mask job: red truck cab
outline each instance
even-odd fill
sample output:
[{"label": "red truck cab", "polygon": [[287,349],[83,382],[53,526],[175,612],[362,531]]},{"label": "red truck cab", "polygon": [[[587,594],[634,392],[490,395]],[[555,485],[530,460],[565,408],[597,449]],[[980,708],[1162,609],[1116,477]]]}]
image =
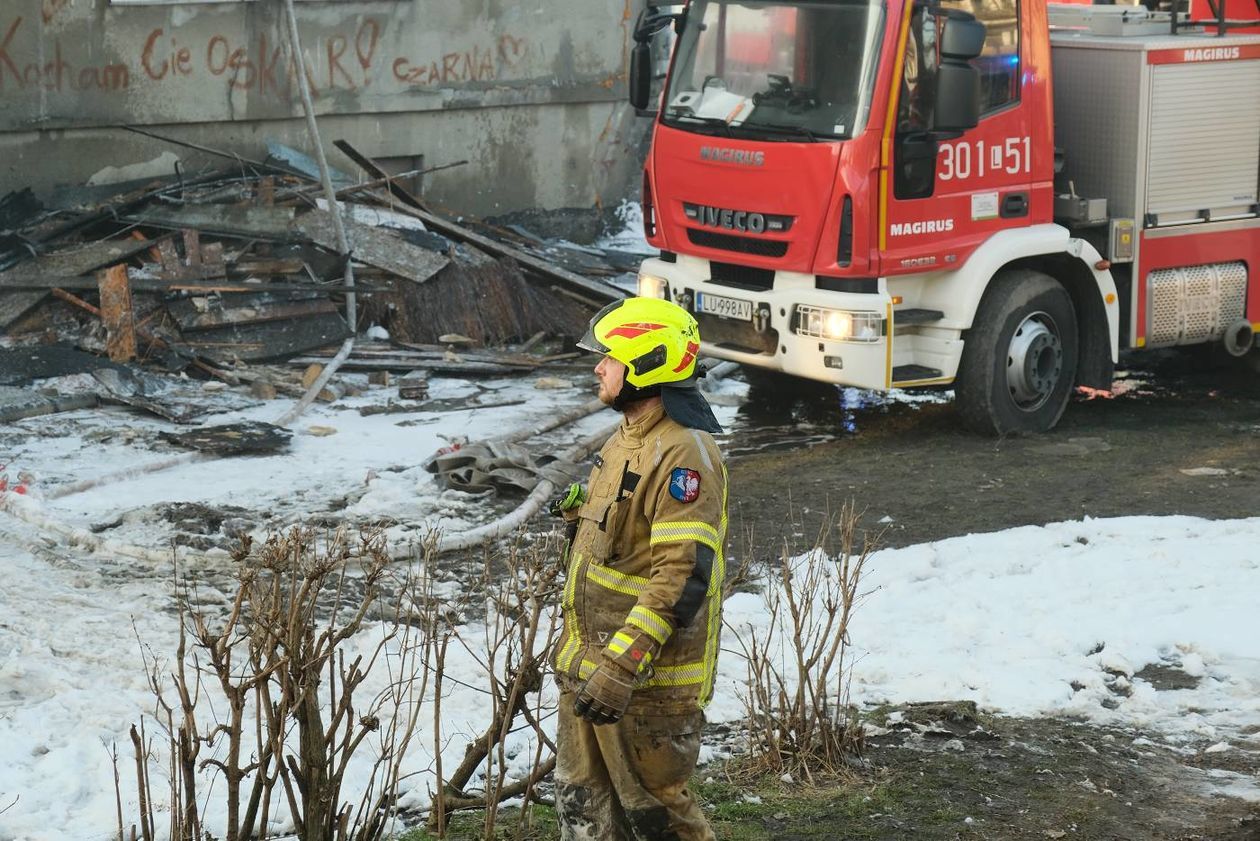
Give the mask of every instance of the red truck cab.
[{"label": "red truck cab", "polygon": [[[647,38],[671,22],[678,32],[644,175],[645,234],[662,253],[642,267],[640,293],[669,297],[696,313],[707,354],[814,379],[877,389],[953,383],[964,419],[979,430],[1001,433],[1047,430],[1057,422],[1075,385],[1108,388],[1119,347],[1141,345],[1127,318],[1144,292],[1124,265],[1135,261],[1145,220],[1135,210],[1108,216],[1105,194],[1092,204],[1062,179],[1055,110],[1080,108],[1057,98],[1049,14],[1044,0],[888,0],[814,0],[763,2],[692,0],[681,12],[642,20],[631,70],[632,102],[644,108],[651,61]],[[1256,205],[1258,152],[1248,150],[1251,178],[1236,191],[1241,214],[1257,223],[1244,236],[1242,253],[1250,292],[1260,287],[1260,209]],[[1232,329],[1234,344],[1250,346],[1250,325],[1260,321],[1260,294],[1222,324],[1215,341]],[[1238,46],[1246,62],[1256,37],[1231,35],[1213,41]],[[1189,32],[1176,43],[1192,46],[1206,37]],[[1237,122],[1246,130],[1253,121],[1249,110]],[[1249,68],[1231,85],[1248,85]],[[1089,148],[1066,149],[1084,160]]]}]

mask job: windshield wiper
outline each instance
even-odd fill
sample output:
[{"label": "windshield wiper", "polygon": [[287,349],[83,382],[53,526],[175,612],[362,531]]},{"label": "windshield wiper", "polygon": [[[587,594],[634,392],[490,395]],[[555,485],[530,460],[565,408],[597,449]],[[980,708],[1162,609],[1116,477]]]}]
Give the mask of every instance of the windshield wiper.
[{"label": "windshield wiper", "polygon": [[692,114],[665,112],[667,117],[681,121],[690,121],[695,123],[720,129],[728,136],[732,136],[731,125],[725,120],[721,118],[700,116]]},{"label": "windshield wiper", "polygon": [[817,134],[803,126],[796,126],[772,124],[755,123],[749,124],[747,123],[743,126],[751,130],[763,130],[785,134],[791,134],[801,136],[805,138],[810,142],[820,142],[820,138]]}]

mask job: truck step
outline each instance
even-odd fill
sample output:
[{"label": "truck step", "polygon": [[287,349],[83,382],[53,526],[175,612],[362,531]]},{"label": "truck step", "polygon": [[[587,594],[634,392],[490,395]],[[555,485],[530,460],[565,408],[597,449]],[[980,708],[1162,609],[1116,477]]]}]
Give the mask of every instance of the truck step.
[{"label": "truck step", "polygon": [[908,364],[894,367],[892,371],[892,384],[896,386],[901,383],[938,379],[942,376],[941,370],[922,365]]},{"label": "truck step", "polygon": [[907,308],[894,311],[894,323],[898,326],[912,326],[925,324],[943,319],[944,315],[943,311],[920,308]]}]

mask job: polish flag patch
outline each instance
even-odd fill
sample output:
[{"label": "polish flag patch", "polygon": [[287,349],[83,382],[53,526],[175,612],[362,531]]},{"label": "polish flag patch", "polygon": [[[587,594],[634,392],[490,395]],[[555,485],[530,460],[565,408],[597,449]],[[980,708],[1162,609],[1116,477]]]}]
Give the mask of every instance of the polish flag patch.
[{"label": "polish flag patch", "polygon": [[673,469],[670,485],[670,495],[680,502],[687,503],[693,502],[698,498],[700,486],[700,476],[698,472],[692,469],[679,467]]}]

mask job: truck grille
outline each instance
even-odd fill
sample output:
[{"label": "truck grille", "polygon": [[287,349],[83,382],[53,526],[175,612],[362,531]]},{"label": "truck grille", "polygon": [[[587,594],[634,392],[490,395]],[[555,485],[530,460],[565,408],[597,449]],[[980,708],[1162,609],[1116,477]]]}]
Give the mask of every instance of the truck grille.
[{"label": "truck grille", "polygon": [[688,236],[691,243],[702,247],[768,257],[782,257],[787,253],[788,242],[757,239],[688,228]]},{"label": "truck grille", "polygon": [[710,266],[710,281],[716,284],[754,291],[766,291],[772,288],[775,275],[775,270],[711,261]]}]

